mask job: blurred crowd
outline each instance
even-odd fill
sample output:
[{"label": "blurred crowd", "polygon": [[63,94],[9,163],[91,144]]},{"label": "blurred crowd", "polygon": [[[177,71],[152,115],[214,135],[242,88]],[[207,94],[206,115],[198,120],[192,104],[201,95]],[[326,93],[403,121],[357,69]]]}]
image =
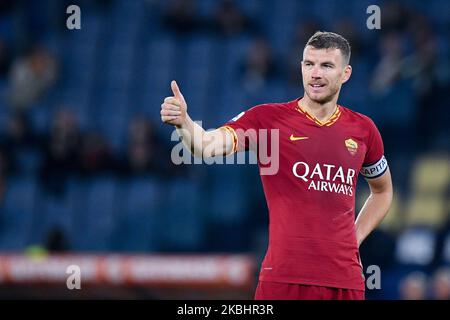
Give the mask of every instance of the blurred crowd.
[{"label": "blurred crowd", "polygon": [[[368,298],[398,297],[406,299],[449,299],[450,288],[450,237],[450,165],[449,104],[446,95],[450,88],[449,19],[438,17],[450,9],[446,1],[431,1],[427,7],[420,1],[385,1],[380,3],[382,18],[382,30],[368,30],[365,26],[365,1],[354,1],[343,7],[325,0],[310,2],[293,1],[174,0],[121,1],[115,0],[78,1],[82,14],[82,30],[68,31],[65,27],[67,1],[42,1],[37,5],[27,1],[0,1],[0,203],[8,191],[8,180],[26,176],[36,180],[42,192],[63,197],[68,179],[103,175],[132,179],[145,175],[167,180],[183,177],[198,182],[205,191],[224,193],[241,183],[246,193],[237,196],[241,202],[250,202],[235,210],[250,211],[240,225],[235,221],[225,225],[216,220],[216,229],[204,231],[211,238],[228,229],[231,235],[251,227],[251,237],[224,237],[223,243],[212,241],[203,250],[222,251],[233,238],[237,249],[243,248],[263,254],[265,225],[263,192],[245,177],[222,179],[225,174],[203,173],[188,166],[175,166],[170,159],[172,145],[168,130],[159,124],[159,103],[169,92],[169,80],[178,78],[193,115],[216,127],[252,105],[269,101],[286,101],[302,95],[300,62],[304,44],[315,31],[324,29],[340,33],[348,39],[352,47],[353,77],[343,88],[340,103],[370,116],[377,124],[383,136],[395,186],[394,206],[389,216],[360,249],[365,264],[378,264],[388,276],[385,297],[376,292],[368,292]],[[71,237],[62,229],[51,229],[44,238],[58,245]],[[357,205],[360,209],[368,190],[361,182]],[[214,179],[224,182],[215,190],[208,187]],[[0,215],[0,230],[8,227]]]},{"label": "blurred crowd", "polygon": [[114,153],[104,136],[94,130],[82,131],[79,127],[73,113],[67,109],[61,108],[54,114],[48,134],[42,135],[32,131],[25,112],[16,113],[8,119],[7,127],[0,143],[2,164],[2,177],[5,178],[9,175],[18,175],[23,174],[24,167],[20,167],[18,159],[23,152],[32,151],[42,157],[41,166],[37,169],[43,187],[54,193],[61,192],[67,178],[74,176],[89,176],[108,173],[125,176],[152,174],[167,177],[183,173],[178,166],[173,165],[169,156],[164,158],[161,154],[170,155],[168,143],[155,135],[152,123],[147,118],[137,117],[129,124],[126,150],[122,153]]},{"label": "blurred crowd", "polygon": [[442,267],[434,272],[431,276],[419,271],[412,272],[403,278],[400,284],[400,298],[403,300],[425,300],[429,299],[442,300],[450,300],[450,271],[449,267]]}]

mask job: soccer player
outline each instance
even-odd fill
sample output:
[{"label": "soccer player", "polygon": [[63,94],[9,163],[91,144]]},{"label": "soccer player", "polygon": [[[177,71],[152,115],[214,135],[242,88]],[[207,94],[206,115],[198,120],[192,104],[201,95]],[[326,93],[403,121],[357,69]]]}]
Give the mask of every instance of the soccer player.
[{"label": "soccer player", "polygon": [[[265,142],[263,137],[273,135],[274,129],[278,132],[277,147],[270,143],[267,147],[274,152],[279,151],[278,169],[274,174],[260,174],[269,211],[269,245],[261,267],[255,299],[364,299],[365,281],[358,248],[364,240],[386,215],[392,200],[392,183],[380,133],[372,120],[365,116],[337,104],[340,88],[351,76],[352,68],[349,64],[351,47],[346,39],[332,32],[317,32],[308,41],[304,49],[301,64],[304,92],[304,96],[288,102],[262,104],[243,112],[216,130],[206,132],[187,115],[187,104],[175,81],[171,83],[173,96],[165,98],[161,111],[162,122],[175,126],[185,146],[194,154],[201,157],[225,155],[238,151],[261,148]],[[359,172],[367,180],[371,192],[355,222],[355,188]],[[257,156],[261,173],[265,166]],[[249,131],[257,132],[256,136],[245,133]]]}]

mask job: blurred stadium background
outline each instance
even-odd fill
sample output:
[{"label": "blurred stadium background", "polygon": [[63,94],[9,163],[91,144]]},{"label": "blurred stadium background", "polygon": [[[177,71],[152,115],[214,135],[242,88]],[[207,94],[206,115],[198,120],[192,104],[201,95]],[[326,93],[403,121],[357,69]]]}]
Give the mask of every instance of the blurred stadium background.
[{"label": "blurred stadium background", "polygon": [[[217,298],[252,299],[258,268],[267,246],[267,211],[256,165],[173,165],[170,160],[172,129],[160,123],[160,104],[164,97],[170,95],[170,80],[176,79],[186,97],[192,119],[203,121],[204,128],[215,128],[252,105],[270,101],[287,101],[302,95],[299,64],[304,43],[316,29],[339,32],[351,41],[353,76],[341,92],[340,104],[371,116],[380,128],[394,180],[395,196],[391,213],[360,248],[364,266],[380,265],[382,290],[367,290],[367,299],[450,299],[450,163],[449,112],[450,68],[450,2],[443,0],[380,1],[370,0],[325,1],[267,0],[222,1],[204,0],[159,0],[26,1],[0,0],[0,298],[145,298],[166,299]],[[71,263],[82,266],[82,290],[69,291],[65,285],[65,267]],[[72,3],[81,7],[81,30],[66,29],[66,7]],[[373,3],[381,7],[381,30],[366,29],[367,7]],[[359,182],[357,204],[358,210],[369,192],[364,181]]]}]

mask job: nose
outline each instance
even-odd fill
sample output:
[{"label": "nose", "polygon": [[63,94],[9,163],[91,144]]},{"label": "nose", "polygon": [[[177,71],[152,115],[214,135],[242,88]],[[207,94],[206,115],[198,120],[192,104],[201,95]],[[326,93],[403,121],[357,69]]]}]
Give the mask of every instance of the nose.
[{"label": "nose", "polygon": [[322,73],[320,68],[318,67],[313,67],[313,68],[311,72],[311,77],[315,79],[322,78]]}]

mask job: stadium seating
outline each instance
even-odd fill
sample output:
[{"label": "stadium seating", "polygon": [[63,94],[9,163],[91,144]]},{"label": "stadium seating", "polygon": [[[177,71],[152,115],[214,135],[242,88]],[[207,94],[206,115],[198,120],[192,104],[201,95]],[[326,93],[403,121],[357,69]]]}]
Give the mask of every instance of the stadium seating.
[{"label": "stadium seating", "polygon": [[37,191],[37,185],[34,179],[26,177],[20,177],[9,180],[0,209],[0,249],[10,251],[20,251],[30,244],[33,220],[39,218],[35,209],[35,203]]}]

